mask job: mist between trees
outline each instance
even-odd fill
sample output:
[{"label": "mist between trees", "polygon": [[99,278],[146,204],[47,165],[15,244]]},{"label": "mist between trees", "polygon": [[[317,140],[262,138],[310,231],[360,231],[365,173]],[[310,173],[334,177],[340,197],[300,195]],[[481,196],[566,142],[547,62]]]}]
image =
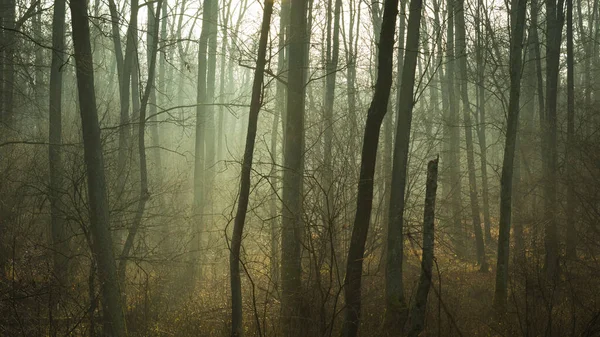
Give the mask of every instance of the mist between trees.
[{"label": "mist between trees", "polygon": [[600,10],[598,1],[564,0],[376,0],[105,0],[0,0],[0,336],[286,336],[600,336],[600,230]]}]

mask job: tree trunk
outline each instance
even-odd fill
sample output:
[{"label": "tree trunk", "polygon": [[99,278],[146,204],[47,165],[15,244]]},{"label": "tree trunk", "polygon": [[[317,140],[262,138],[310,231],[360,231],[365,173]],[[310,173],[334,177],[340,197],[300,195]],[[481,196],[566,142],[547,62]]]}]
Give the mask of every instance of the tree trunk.
[{"label": "tree trunk", "polygon": [[466,235],[462,223],[462,214],[460,163],[459,116],[457,110],[455,79],[454,40],[454,21],[456,14],[454,0],[448,0],[448,17],[447,50],[446,94],[448,102],[448,111],[446,115],[445,122],[446,139],[449,141],[447,158],[447,162],[449,173],[449,177],[447,185],[448,197],[450,200],[450,209],[452,222],[451,227],[451,238],[457,255],[461,257],[465,257],[465,243]]},{"label": "tree trunk", "polygon": [[[271,229],[271,255],[270,259],[271,273],[271,278],[277,288],[279,284],[280,270],[280,220],[277,204],[279,201],[279,179],[276,175],[279,155],[277,148],[278,140],[278,130],[280,115],[282,120],[286,107],[286,87],[281,81],[277,81],[276,86],[276,108],[273,121],[271,135],[271,150],[272,162],[270,174],[273,193],[270,201]],[[278,77],[287,78],[287,61],[288,53],[287,40],[289,25],[289,12],[290,6],[289,1],[285,0],[281,2],[280,19],[280,28],[278,40],[278,49],[279,51],[277,65]]]},{"label": "tree trunk", "polygon": [[481,27],[482,23],[481,16],[484,9],[482,0],[478,0],[478,7],[476,19],[477,33],[477,42],[476,55],[478,83],[478,104],[477,104],[479,120],[479,126],[477,130],[480,152],[482,183],[482,197],[483,207],[484,227],[485,243],[490,244],[492,240],[491,235],[491,223],[489,201],[488,174],[487,173],[487,149],[486,132],[485,75],[485,63],[482,50],[486,44],[487,39],[483,37],[483,30]]},{"label": "tree trunk", "polygon": [[[386,307],[384,327],[387,333],[393,335],[402,329],[408,313],[404,293],[402,266],[403,266],[404,242],[403,230],[404,222],[405,196],[408,168],[408,160],[414,97],[414,85],[416,68],[419,51],[420,33],[422,10],[422,0],[411,0],[409,10],[409,17],[407,31],[407,35],[400,90],[397,97],[397,113],[396,134],[393,155],[392,177],[390,187],[390,206],[388,216],[385,285]],[[382,40],[384,36],[382,31]]]},{"label": "tree trunk", "polygon": [[434,235],[435,213],[435,205],[437,189],[438,159],[428,162],[426,190],[423,226],[423,243],[422,250],[421,273],[418,286],[414,305],[411,311],[411,326],[408,335],[410,337],[417,337],[424,330],[425,315],[428,295],[432,280],[432,271],[434,252]]},{"label": "tree trunk", "polygon": [[357,207],[347,261],[347,269],[344,285],[346,304],[346,312],[343,327],[343,336],[348,337],[357,337],[360,321],[361,299],[361,282],[365,244],[370,223],[373,197],[373,183],[376,159],[380,130],[387,108],[392,82],[394,42],[394,33],[396,26],[396,18],[398,14],[398,0],[385,0],[381,33],[379,41],[378,70],[374,96],[368,111],[363,141],[361,165],[357,198]]},{"label": "tree trunk", "polygon": [[[133,224],[129,229],[128,233],[120,258],[120,262],[118,266],[118,272],[119,282],[123,288],[124,286],[126,271],[127,260],[133,247],[135,238],[141,225],[146,203],[150,197],[148,189],[148,177],[145,140],[146,112],[151,94],[155,89],[155,74],[158,45],[158,39],[151,39],[149,47],[148,80],[143,94],[139,111],[138,134],[137,136],[140,171],[140,194]],[[157,36],[161,9],[163,0],[158,0],[158,3],[155,18],[150,17],[148,19],[157,23],[151,26],[153,36]],[[153,4],[148,4],[149,8],[149,14],[154,15]]]},{"label": "tree trunk", "polygon": [[2,60],[4,67],[4,72],[3,76],[4,80],[3,85],[3,110],[0,111],[0,123],[3,123],[10,128],[13,127],[15,117],[14,114],[14,94],[15,72],[15,61],[14,57],[15,51],[16,38],[14,30],[15,28],[15,0],[4,0],[3,17],[3,31],[4,58]]},{"label": "tree trunk", "polygon": [[252,89],[247,136],[240,180],[240,191],[237,210],[235,218],[231,244],[230,261],[230,266],[232,313],[232,337],[243,337],[242,295],[240,271],[240,251],[244,225],[248,206],[250,190],[252,164],[258,121],[258,117],[263,99],[262,98],[266,51],[270,25],[270,21],[273,9],[273,0],[265,0],[264,10],[259,43],[257,59]]},{"label": "tree trunk", "polygon": [[577,238],[576,225],[577,221],[576,216],[576,202],[575,187],[573,183],[573,179],[575,174],[573,155],[575,151],[574,141],[575,135],[574,78],[573,32],[573,21],[572,0],[567,0],[567,97],[567,144],[565,161],[567,168],[567,205],[566,214],[567,222],[566,257],[572,259],[576,258]]},{"label": "tree trunk", "polygon": [[51,225],[54,271],[57,283],[61,286],[67,286],[68,266],[68,240],[65,225],[60,206],[61,194],[60,190],[63,186],[62,171],[62,153],[61,149],[62,139],[62,73],[61,68],[64,62],[63,55],[65,48],[65,0],[54,0],[54,8],[52,30],[52,42],[53,50],[50,74],[49,111],[49,172],[50,176],[49,195],[51,210]]},{"label": "tree trunk", "polygon": [[207,111],[204,104],[207,100],[207,59],[208,39],[210,32],[210,26],[209,22],[212,11],[213,0],[204,0],[203,5],[203,21],[201,33],[199,40],[198,61],[197,99],[196,116],[195,152],[194,175],[194,185],[193,214],[195,223],[193,232],[192,257],[189,263],[190,281],[194,283],[198,267],[196,264],[199,262],[199,250],[201,246],[202,233],[205,220],[203,216],[206,192],[205,155],[205,124]]},{"label": "tree trunk", "polygon": [[501,192],[498,249],[494,302],[494,306],[499,310],[503,311],[506,309],[507,297],[510,231],[512,208],[512,196],[513,168],[517,134],[519,113],[519,104],[521,81],[522,51],[526,9],[526,0],[512,0],[510,17],[511,21],[510,68],[510,90],[505,147],[501,178]]},{"label": "tree trunk", "polygon": [[101,285],[105,324],[109,331],[105,331],[105,334],[117,337],[126,336],[126,330],[119,288],[116,275],[116,267],[113,252],[112,242],[109,230],[109,208],[106,187],[102,149],[94,86],[94,78],[87,10],[87,1],[81,0],[70,1],[71,17],[80,108],[84,146],[84,159],[87,171],[89,204],[90,208],[90,228],[93,239],[93,251],[98,267],[98,276]]},{"label": "tree trunk", "polygon": [[[130,133],[130,117],[129,113],[130,105],[130,87],[133,69],[136,65],[135,61],[137,56],[137,37],[138,5],[138,0],[131,0],[131,12],[127,34],[127,38],[125,56],[123,60],[122,71],[119,75],[120,87],[120,117],[119,140],[118,165],[117,169],[118,175],[118,184],[117,195],[120,197],[124,192],[126,177],[127,154],[130,143],[131,134]],[[118,63],[120,51],[116,50],[117,61]],[[118,34],[114,39],[121,38]],[[115,43],[115,48],[121,45]],[[136,76],[133,76],[135,81],[137,81]]]},{"label": "tree trunk", "polygon": [[559,260],[559,253],[557,223],[557,210],[558,206],[557,197],[558,162],[557,147],[557,104],[560,51],[562,36],[562,28],[564,19],[563,8],[564,0],[558,0],[558,7],[556,0],[546,0],[546,26],[547,32],[546,55],[546,100],[545,137],[546,158],[545,173],[545,210],[546,216],[544,237],[545,249],[545,266],[546,274],[549,280],[555,280],[558,274]]},{"label": "tree trunk", "polygon": [[458,56],[460,90],[463,104],[463,117],[464,121],[468,169],[469,187],[469,192],[471,208],[471,212],[476,244],[477,260],[481,272],[487,272],[488,266],[485,256],[485,251],[483,235],[481,227],[480,209],[479,204],[476,177],[471,118],[472,112],[468,94],[467,47],[465,28],[464,5],[464,0],[456,0],[456,44]]},{"label": "tree trunk", "polygon": [[301,244],[304,232],[304,227],[302,217],[304,157],[304,130],[306,69],[307,27],[307,0],[291,1],[290,14],[289,61],[286,122],[285,124],[284,143],[283,201],[282,224],[282,296],[283,326],[284,336],[300,336],[305,329],[305,323],[299,320],[301,303]]}]

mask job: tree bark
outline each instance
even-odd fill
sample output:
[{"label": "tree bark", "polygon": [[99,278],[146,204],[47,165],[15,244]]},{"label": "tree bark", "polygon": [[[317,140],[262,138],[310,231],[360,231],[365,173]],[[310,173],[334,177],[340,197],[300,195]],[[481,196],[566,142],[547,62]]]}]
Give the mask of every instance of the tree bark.
[{"label": "tree bark", "polygon": [[424,330],[425,315],[428,295],[432,280],[432,271],[434,252],[434,237],[435,215],[435,205],[437,189],[438,159],[434,159],[428,163],[423,226],[423,243],[422,250],[421,273],[418,286],[414,305],[411,311],[411,326],[408,335],[410,337],[417,337]]},{"label": "tree bark", "polygon": [[109,209],[104,170],[104,164],[94,86],[94,74],[87,11],[87,0],[72,0],[70,4],[73,40],[75,53],[77,80],[84,146],[84,159],[87,171],[89,204],[90,208],[90,228],[93,239],[93,251],[98,267],[98,278],[100,282],[104,311],[105,326],[109,329],[105,334],[117,337],[126,336],[126,330],[123,309],[116,274],[116,267],[113,252],[112,242],[109,230]]},{"label": "tree bark", "polygon": [[209,23],[212,11],[213,0],[204,0],[203,5],[203,21],[200,38],[199,37],[197,91],[196,124],[195,147],[194,180],[193,214],[195,223],[193,232],[192,255],[189,267],[190,269],[190,282],[194,281],[198,270],[199,254],[199,250],[201,246],[202,234],[205,220],[203,214],[206,195],[206,175],[205,170],[206,162],[205,153],[206,131],[205,124],[207,111],[204,104],[207,100],[207,59],[208,39],[210,32],[210,25]]},{"label": "tree bark", "polygon": [[300,336],[306,328],[304,323],[299,319],[302,300],[301,295],[301,244],[304,232],[304,227],[302,217],[304,158],[304,130],[306,69],[307,27],[307,0],[291,1],[290,12],[289,61],[287,100],[287,108],[284,138],[284,157],[283,188],[282,237],[282,296],[283,326],[284,336]]},{"label": "tree bark", "polygon": [[448,197],[450,199],[451,227],[451,238],[457,255],[461,257],[465,257],[465,246],[464,242],[466,237],[462,222],[462,213],[460,163],[459,116],[457,110],[455,79],[455,48],[454,23],[456,12],[454,0],[448,0],[448,18],[447,47],[446,94],[448,102],[448,109],[445,120],[445,132],[448,143],[447,163],[449,172],[447,183]]},{"label": "tree bark", "polygon": [[343,326],[343,336],[348,337],[357,337],[360,321],[361,299],[361,282],[365,244],[369,227],[372,208],[373,190],[373,183],[376,159],[380,130],[387,108],[392,82],[394,39],[394,34],[398,12],[398,0],[386,0],[384,4],[383,20],[379,42],[378,71],[374,95],[368,111],[363,141],[361,165],[357,198],[357,207],[347,261],[347,269],[344,285],[346,304],[346,311]]},{"label": "tree bark", "polygon": [[[146,204],[150,197],[148,186],[148,175],[145,142],[146,113],[150,97],[155,89],[155,74],[158,45],[158,39],[150,39],[149,54],[148,77],[142,98],[139,112],[138,133],[137,137],[140,171],[140,193],[136,212],[133,224],[129,229],[128,233],[120,258],[120,262],[118,266],[118,272],[119,282],[124,288],[127,261],[133,248],[135,238],[141,224]],[[155,18],[149,17],[155,24],[151,27],[153,36],[157,36],[161,9],[163,0],[158,0],[158,3]],[[149,14],[154,15],[153,4],[148,4],[150,7]]]},{"label": "tree bark", "polygon": [[562,30],[564,18],[563,9],[564,0],[558,0],[558,6],[556,0],[546,0],[546,28],[547,32],[546,55],[546,102],[545,135],[544,143],[546,144],[544,153],[546,153],[545,178],[545,213],[546,217],[544,234],[545,254],[545,267],[547,279],[554,280],[558,276],[559,258],[557,223],[557,210],[558,206],[557,197],[558,162],[557,147],[557,106],[558,82],[560,59],[560,49],[562,37]]},{"label": "tree bark", "polygon": [[50,74],[49,99],[49,168],[50,176],[49,195],[51,210],[51,225],[54,271],[57,283],[62,286],[66,286],[68,271],[68,240],[66,234],[66,225],[61,213],[61,189],[63,185],[62,172],[62,153],[61,149],[62,139],[62,67],[64,62],[63,55],[65,48],[65,0],[54,0],[54,6],[52,32],[52,44],[53,48]]},{"label": "tree bark", "polygon": [[519,114],[519,105],[521,82],[522,50],[526,9],[526,0],[512,0],[510,17],[511,21],[510,58],[510,86],[508,118],[501,179],[501,192],[498,249],[494,302],[494,306],[501,311],[506,311],[507,297],[510,232],[512,209],[511,203],[512,199],[513,167],[516,144]]},{"label": "tree bark", "polygon": [[393,155],[392,176],[390,186],[390,206],[388,216],[385,285],[386,308],[384,325],[387,333],[392,335],[403,328],[408,312],[404,295],[403,275],[402,271],[404,248],[403,228],[404,224],[405,196],[408,168],[408,160],[414,97],[414,85],[416,68],[419,51],[420,33],[422,10],[422,0],[410,0],[409,15],[407,30],[407,35],[400,90],[397,99],[397,111],[396,134]]},{"label": "tree bark", "polygon": [[574,88],[574,66],[573,43],[573,0],[566,0],[567,12],[567,107],[567,141],[566,156],[565,160],[567,168],[567,205],[566,211],[567,223],[566,254],[567,258],[573,259],[577,256],[576,252],[577,246],[577,232],[576,226],[577,222],[576,215],[576,204],[575,187],[573,183],[573,179],[575,174],[575,163],[573,158],[573,154],[575,150],[574,142],[575,138],[575,111]]},{"label": "tree bark", "polygon": [[240,191],[237,210],[234,222],[233,234],[231,243],[230,262],[230,266],[232,313],[232,337],[240,337],[244,335],[242,309],[242,295],[240,271],[240,253],[242,237],[249,200],[253,154],[257,130],[258,121],[258,117],[263,99],[262,97],[263,87],[264,72],[266,60],[266,51],[270,25],[270,21],[273,10],[273,0],[265,0],[260,36],[257,59],[253,82],[245,149],[240,180]]},{"label": "tree bark", "polygon": [[477,255],[477,262],[480,267],[480,272],[487,272],[488,266],[485,255],[485,249],[483,235],[481,227],[480,209],[479,204],[476,177],[473,141],[471,119],[472,112],[468,92],[467,49],[467,45],[465,29],[464,4],[464,0],[456,0],[456,44],[458,57],[460,90],[463,104],[463,117],[465,128],[465,134],[467,157],[469,185],[469,191],[472,221],[475,235],[475,243]]},{"label": "tree bark", "polygon": [[478,7],[476,19],[477,33],[477,42],[476,55],[478,83],[478,105],[477,105],[479,121],[479,125],[477,129],[480,151],[481,170],[482,180],[482,200],[484,223],[484,229],[485,243],[490,244],[492,240],[491,233],[491,222],[489,202],[489,192],[487,166],[487,150],[486,127],[485,80],[485,63],[482,50],[487,45],[487,39],[483,37],[482,21],[481,17],[482,13],[485,9],[482,0],[478,0]]}]

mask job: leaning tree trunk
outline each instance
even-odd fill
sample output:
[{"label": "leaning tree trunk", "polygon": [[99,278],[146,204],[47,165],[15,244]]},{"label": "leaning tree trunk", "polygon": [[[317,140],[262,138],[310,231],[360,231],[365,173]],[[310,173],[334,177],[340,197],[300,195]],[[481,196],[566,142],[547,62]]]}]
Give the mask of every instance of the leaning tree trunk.
[{"label": "leaning tree trunk", "polygon": [[343,326],[343,335],[347,337],[357,337],[360,321],[361,299],[361,285],[365,245],[370,222],[373,200],[373,183],[379,137],[381,126],[386,113],[392,82],[394,42],[394,34],[398,12],[398,0],[386,0],[384,4],[384,11],[381,32],[379,41],[378,70],[375,92],[368,111],[363,141],[360,176],[357,197],[357,207],[347,261],[347,269],[344,285],[346,304],[346,310]]},{"label": "leaning tree trunk", "polygon": [[[243,337],[242,295],[240,271],[240,253],[243,231],[248,205],[250,192],[252,163],[258,122],[258,117],[263,99],[262,98],[266,51],[270,25],[270,21],[273,10],[273,0],[265,0],[264,10],[258,49],[257,61],[255,70],[250,107],[249,118],[245,149],[242,165],[242,170],[240,180],[240,191],[237,210],[235,218],[231,244],[230,261],[230,268],[232,312],[232,337]],[[258,326],[260,326],[260,322],[257,322]]]},{"label": "leaning tree trunk", "polygon": [[397,112],[396,135],[393,154],[393,162],[391,183],[389,187],[390,191],[390,204],[388,216],[385,283],[386,308],[384,325],[387,333],[392,335],[402,329],[408,312],[405,301],[404,293],[402,268],[403,264],[404,242],[403,230],[405,203],[405,193],[408,169],[408,158],[414,98],[414,86],[416,67],[419,51],[420,30],[422,11],[422,0],[411,0],[409,10],[409,17],[407,29],[407,37],[400,90],[397,97]]},{"label": "leaning tree trunk", "polygon": [[494,302],[494,306],[502,311],[506,309],[507,297],[510,232],[512,209],[511,203],[512,199],[513,166],[515,153],[519,114],[519,103],[521,83],[522,50],[526,9],[526,0],[512,0],[511,13],[510,17],[512,22],[510,52],[510,91],[507,124],[507,128],[501,179],[501,192],[498,249]]},{"label": "leaning tree trunk", "polygon": [[435,203],[437,190],[438,158],[428,163],[423,226],[423,242],[422,251],[421,272],[415,300],[411,313],[411,325],[408,334],[409,337],[417,337],[422,332],[424,328],[427,299],[432,280],[432,271],[434,252],[434,233],[435,211]]},{"label": "leaning tree trunk", "polygon": [[105,325],[111,331],[105,331],[105,334],[118,337],[126,336],[126,331],[123,308],[117,278],[115,260],[113,256],[113,247],[109,229],[109,208],[104,169],[104,164],[94,85],[93,63],[88,22],[87,7],[87,0],[71,0],[70,4],[73,40],[75,55],[77,81],[84,146],[84,159],[87,171],[89,204],[90,208],[90,228],[93,239],[93,251],[98,267],[98,277],[100,281],[102,293],[102,302],[104,307]]}]

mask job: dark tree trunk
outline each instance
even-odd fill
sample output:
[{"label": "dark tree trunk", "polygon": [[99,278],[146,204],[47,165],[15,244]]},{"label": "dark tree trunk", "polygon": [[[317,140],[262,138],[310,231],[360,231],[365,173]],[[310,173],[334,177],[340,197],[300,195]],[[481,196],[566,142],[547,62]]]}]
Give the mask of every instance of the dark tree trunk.
[{"label": "dark tree trunk", "polygon": [[425,201],[423,225],[423,239],[421,269],[421,273],[418,286],[414,305],[411,311],[411,326],[408,335],[410,337],[417,337],[422,332],[424,328],[427,299],[432,280],[432,270],[434,254],[434,234],[435,212],[435,205],[437,189],[438,159],[434,159],[428,163]]},{"label": "dark tree trunk", "polygon": [[3,78],[4,77],[2,95],[3,93],[3,110],[0,110],[0,122],[11,128],[13,127],[15,117],[14,114],[14,94],[15,72],[15,45],[17,40],[14,32],[15,26],[15,0],[4,0],[3,17],[3,31],[3,49],[4,57],[2,61],[4,67]]},{"label": "dark tree trunk", "polygon": [[306,69],[307,27],[307,0],[291,1],[290,15],[288,91],[287,89],[287,108],[284,138],[284,160],[283,185],[282,240],[282,303],[284,336],[302,336],[302,331],[306,331],[305,323],[299,319],[302,304],[301,291],[301,244],[304,232],[304,227],[302,217],[304,157],[304,130]]},{"label": "dark tree trunk", "polygon": [[576,259],[577,237],[576,226],[577,222],[576,215],[576,204],[575,187],[573,183],[573,179],[575,174],[575,163],[573,159],[573,155],[575,150],[574,142],[575,138],[575,116],[574,83],[574,66],[573,43],[573,0],[566,0],[567,12],[567,107],[567,139],[566,158],[565,160],[567,168],[567,206],[566,210],[567,224],[566,253],[567,258]]},{"label": "dark tree trunk", "polygon": [[54,270],[57,283],[61,286],[67,286],[68,266],[68,240],[66,234],[65,222],[63,218],[60,205],[61,195],[61,189],[63,185],[62,172],[62,155],[61,151],[62,137],[62,67],[64,62],[63,53],[65,49],[65,0],[54,0],[54,7],[52,33],[52,44],[53,48],[51,68],[50,72],[49,115],[49,166],[50,176],[49,195],[51,210],[51,224]]},{"label": "dark tree trunk", "polygon": [[[119,282],[123,288],[126,277],[126,270],[127,260],[132,250],[137,233],[141,225],[146,204],[150,197],[148,186],[148,176],[145,140],[146,112],[151,94],[154,90],[156,69],[156,64],[158,45],[158,39],[151,39],[149,49],[148,79],[143,94],[139,111],[138,134],[137,133],[140,176],[140,194],[133,224],[129,229],[128,233],[120,258],[120,262],[118,266],[118,272]],[[156,24],[151,25],[153,37],[158,35],[158,25],[163,0],[158,0],[158,3],[155,18],[150,17],[148,18]],[[153,4],[148,4],[150,7],[149,14],[154,14]]]},{"label": "dark tree trunk", "polygon": [[558,6],[556,0],[546,0],[546,26],[547,32],[546,55],[546,100],[545,137],[544,141],[546,158],[545,171],[545,213],[546,217],[544,237],[545,251],[545,268],[548,279],[553,281],[558,276],[559,260],[559,252],[557,222],[557,210],[558,206],[557,197],[558,162],[557,145],[557,104],[560,51],[562,36],[562,30],[564,18],[563,9],[564,0],[558,0]]},{"label": "dark tree trunk", "polygon": [[373,198],[373,183],[380,130],[387,108],[392,82],[394,42],[394,33],[396,26],[396,18],[398,14],[398,0],[385,0],[381,34],[379,41],[378,70],[374,96],[368,111],[363,141],[360,176],[357,197],[357,206],[347,261],[347,269],[344,285],[346,304],[346,312],[343,327],[343,336],[348,337],[357,337],[360,321],[361,299],[361,284],[365,244],[369,228]]},{"label": "dark tree trunk", "polygon": [[232,337],[240,337],[244,334],[242,310],[242,295],[240,271],[240,252],[243,232],[248,205],[250,192],[252,163],[258,122],[258,117],[262,102],[263,82],[266,59],[266,51],[270,25],[270,21],[273,10],[273,0],[265,0],[264,10],[261,28],[257,59],[253,82],[246,142],[240,180],[240,190],[231,243],[230,262],[230,266],[232,313]]},{"label": "dark tree trunk", "polygon": [[90,228],[93,239],[93,250],[98,269],[98,277],[100,281],[104,311],[105,326],[108,330],[105,334],[117,337],[126,336],[126,331],[123,308],[117,278],[112,242],[109,230],[109,209],[104,170],[104,164],[94,86],[94,78],[87,10],[87,1],[81,0],[70,1],[72,27],[80,108],[84,146],[84,159],[87,171],[89,204],[90,208]]},{"label": "dark tree trunk", "polygon": [[[422,9],[422,0],[411,0],[409,10],[409,17],[407,31],[407,37],[400,90],[397,99],[397,113],[396,134],[393,155],[392,177],[390,187],[390,206],[388,215],[386,269],[385,280],[386,312],[384,325],[387,333],[392,335],[403,328],[408,312],[404,295],[403,275],[402,271],[404,248],[403,228],[404,224],[405,196],[408,168],[408,160],[414,97],[414,87],[416,67],[419,51],[420,32]],[[384,36],[382,31],[382,40]]]},{"label": "dark tree trunk", "polygon": [[512,209],[511,203],[512,199],[513,167],[515,153],[520,105],[519,105],[521,82],[522,50],[526,9],[526,0],[512,0],[510,17],[511,21],[510,67],[510,90],[506,137],[501,178],[501,192],[498,249],[494,302],[496,308],[503,311],[506,309],[507,297],[510,232]]}]

